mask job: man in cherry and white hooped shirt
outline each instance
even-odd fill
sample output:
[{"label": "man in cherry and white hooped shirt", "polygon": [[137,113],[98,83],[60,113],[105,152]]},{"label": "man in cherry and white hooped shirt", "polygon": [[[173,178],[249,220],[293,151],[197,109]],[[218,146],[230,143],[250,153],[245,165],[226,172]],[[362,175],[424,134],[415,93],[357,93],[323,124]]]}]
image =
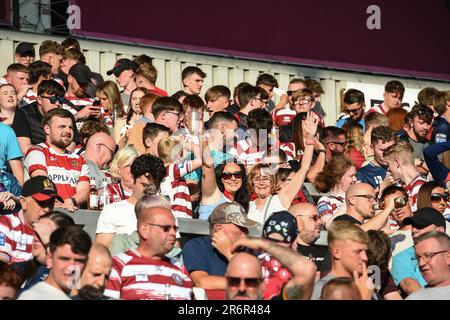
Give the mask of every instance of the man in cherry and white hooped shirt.
[{"label": "man in cherry and white hooped shirt", "polygon": [[420,187],[427,182],[426,178],[420,175],[414,163],[413,148],[408,142],[400,141],[395,144],[387,148],[384,152],[384,156],[388,165],[389,171],[394,179],[399,181],[403,186],[409,197],[411,208],[414,213],[417,209],[417,198]]},{"label": "man in cherry and white hooped shirt", "polygon": [[25,157],[24,166],[30,177],[39,176],[48,176],[55,184],[60,195],[64,200],[64,202],[57,202],[56,206],[64,208],[70,211],[76,210],[78,205],[86,202],[89,189],[89,171],[88,166],[83,158],[76,154],[68,152],[66,149],[73,141],[73,124],[70,112],[63,109],[53,109],[46,113],[43,118],[43,124],[46,137],[45,143],[38,144],[30,147]]},{"label": "man in cherry and white hooped shirt", "polygon": [[392,109],[396,109],[401,108],[401,105],[405,90],[404,85],[400,82],[396,80],[393,80],[386,83],[385,87],[385,91],[383,95],[384,101],[379,105],[374,106],[367,110],[366,114],[373,112],[377,112],[382,114],[387,115],[388,111]]},{"label": "man in cherry and white hooped shirt", "polygon": [[80,63],[77,63],[70,68],[67,78],[68,84],[67,91],[65,97],[67,101],[63,106],[63,109],[69,110],[75,117],[77,121],[77,128],[80,129],[83,123],[83,121],[90,117],[99,118],[101,114],[101,110],[100,106],[93,106],[94,99],[87,97],[86,91],[89,84],[92,83],[92,73],[88,66]]},{"label": "man in cherry and white hooped shirt", "polygon": [[28,69],[29,73],[29,88],[25,95],[19,103],[19,107],[22,107],[37,101],[37,97],[38,87],[40,83],[44,80],[51,80],[53,76],[51,70],[51,65],[45,62],[39,61],[35,61],[29,65]]},{"label": "man in cherry and white hooped shirt", "polygon": [[62,202],[62,198],[57,193],[55,184],[49,178],[42,176],[38,176],[30,179],[25,182],[22,195],[19,199],[22,210],[14,214],[4,215],[0,215],[0,260],[6,261],[10,264],[18,262],[27,261],[33,259],[32,250],[33,240],[35,236],[34,225],[39,221],[41,217],[53,210],[54,204],[56,199]]},{"label": "man in cherry and white hooped shirt", "polygon": [[165,257],[175,246],[177,228],[174,216],[167,207],[149,207],[136,205],[137,229],[139,237],[139,244],[137,249],[131,249],[113,257],[113,267],[104,294],[112,298],[128,300],[193,300],[193,283],[186,269],[172,259]]}]

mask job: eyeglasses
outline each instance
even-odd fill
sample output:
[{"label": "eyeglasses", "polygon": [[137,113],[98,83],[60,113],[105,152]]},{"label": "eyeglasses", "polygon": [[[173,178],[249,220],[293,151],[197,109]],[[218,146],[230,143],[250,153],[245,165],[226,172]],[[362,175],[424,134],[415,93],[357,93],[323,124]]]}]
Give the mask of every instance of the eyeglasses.
[{"label": "eyeglasses", "polygon": [[221,176],[224,180],[230,180],[233,176],[236,179],[242,179],[243,175],[243,173],[241,172],[223,172]]},{"label": "eyeglasses", "polygon": [[375,201],[376,197],[372,195],[355,195],[352,197],[362,197],[367,199],[372,202]]},{"label": "eyeglasses", "polygon": [[172,229],[176,232],[177,232],[179,228],[177,227],[179,226],[173,225],[162,225],[150,223],[145,223],[148,225],[160,227],[163,231],[167,233],[168,232]]},{"label": "eyeglasses", "polygon": [[306,104],[312,101],[311,99],[305,98],[296,98],[298,99],[294,99],[293,102],[295,104],[299,103],[302,104]]},{"label": "eyeglasses", "polygon": [[319,217],[318,215],[311,216],[309,215],[296,215],[296,217],[300,216],[303,217],[307,217],[311,219],[315,222],[316,222],[321,219]]},{"label": "eyeglasses", "polygon": [[60,96],[61,97],[55,96],[41,96],[41,97],[49,100],[51,104],[54,104],[58,102],[58,100],[60,104],[62,104],[66,102],[66,99],[64,97]]},{"label": "eyeglasses", "polygon": [[419,255],[410,259],[413,261],[415,261],[420,262],[423,258],[425,263],[426,263],[430,262],[433,257],[438,254],[445,253],[449,252],[447,251],[449,250],[442,250],[444,251],[440,251],[432,253],[425,253],[421,255]]},{"label": "eyeglasses", "polygon": [[168,111],[164,111],[167,113],[173,114],[173,115],[177,116],[177,117],[179,120],[182,116],[182,114],[178,112]]},{"label": "eyeglasses", "polygon": [[97,146],[103,146],[109,150],[112,156],[115,152],[115,150],[110,149],[108,146],[102,143],[98,143]]},{"label": "eyeglasses", "polygon": [[430,199],[431,197],[431,202],[438,203],[436,202],[441,202],[441,200],[444,200],[444,202],[448,202],[449,200],[449,194],[447,193],[442,194],[438,193],[432,193]]},{"label": "eyeglasses", "polygon": [[345,148],[346,144],[347,146],[347,141],[343,142],[334,141],[330,141],[330,142],[325,143],[328,144],[332,143],[340,145]]},{"label": "eyeglasses", "polygon": [[363,105],[362,105],[356,109],[350,110],[347,109],[347,112],[350,114],[355,114],[359,112],[363,107]]},{"label": "eyeglasses", "polygon": [[230,277],[226,277],[228,285],[228,286],[233,287],[238,287],[241,283],[241,281],[244,281],[246,287],[256,288],[262,281],[262,279],[258,278],[248,278]]},{"label": "eyeglasses", "polygon": [[253,180],[253,182],[270,182],[271,180],[271,178],[267,176],[262,176],[258,177],[255,177]]},{"label": "eyeglasses", "polygon": [[287,244],[285,243],[289,244],[292,242],[278,239],[271,238],[269,237],[267,237],[264,239],[277,243],[282,243]]},{"label": "eyeglasses", "polygon": [[261,102],[266,104],[266,103],[269,101],[260,97],[255,97],[252,99],[255,99],[261,101]]}]

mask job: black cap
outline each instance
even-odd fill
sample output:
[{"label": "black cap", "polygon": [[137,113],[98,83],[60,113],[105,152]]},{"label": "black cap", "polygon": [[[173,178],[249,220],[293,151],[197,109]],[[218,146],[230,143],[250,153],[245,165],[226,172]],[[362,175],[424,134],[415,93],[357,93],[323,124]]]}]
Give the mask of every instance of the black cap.
[{"label": "black cap", "polygon": [[431,225],[435,225],[439,227],[444,227],[444,230],[446,225],[446,221],[442,213],[441,213],[435,209],[429,207],[425,207],[420,209],[416,211],[412,217],[405,218],[402,222],[405,225],[412,225],[420,229],[427,227]]},{"label": "black cap", "polygon": [[31,178],[24,183],[22,195],[25,197],[32,196],[35,200],[40,201],[46,201],[52,198],[57,199],[62,202],[64,201],[62,197],[57,194],[56,186],[48,177],[44,176],[37,176]]},{"label": "black cap", "polygon": [[137,63],[126,58],[122,58],[124,59],[118,59],[112,70],[107,71],[107,75],[109,75],[114,74],[117,78],[121,73],[122,71],[131,69],[135,72],[139,67]]},{"label": "black cap", "polygon": [[283,237],[283,241],[288,243],[292,242],[297,238],[298,230],[297,221],[295,217],[287,211],[280,211],[272,214],[266,221],[263,228],[263,237],[267,239],[269,235],[273,233],[277,233]]},{"label": "black cap", "polygon": [[35,50],[33,44],[26,42],[22,42],[18,44],[16,48],[15,53],[20,55],[22,57],[26,57],[30,56],[35,57]]},{"label": "black cap", "polygon": [[69,75],[73,76],[75,78],[79,85],[87,85],[91,83],[92,73],[88,66],[84,65],[86,64],[77,63],[71,67],[69,71]]}]

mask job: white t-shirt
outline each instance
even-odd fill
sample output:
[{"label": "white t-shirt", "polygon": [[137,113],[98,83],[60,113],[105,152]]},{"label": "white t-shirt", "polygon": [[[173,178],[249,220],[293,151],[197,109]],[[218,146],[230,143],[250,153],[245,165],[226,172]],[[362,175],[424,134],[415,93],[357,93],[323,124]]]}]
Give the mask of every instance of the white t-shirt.
[{"label": "white t-shirt", "polygon": [[130,234],[137,230],[137,219],[134,210],[135,206],[131,204],[126,200],[121,201],[117,202],[106,205],[100,214],[97,225],[96,233],[119,234]]},{"label": "white t-shirt", "polygon": [[265,222],[273,213],[280,211],[288,210],[288,208],[284,208],[280,200],[278,195],[274,195],[267,198],[266,202],[262,211],[259,211],[256,206],[255,200],[249,202],[249,208],[247,218],[257,222],[263,226]]},{"label": "white t-shirt", "polygon": [[68,295],[67,295],[62,291],[44,281],[41,281],[29,289],[25,291],[19,296],[17,300],[71,300]]}]

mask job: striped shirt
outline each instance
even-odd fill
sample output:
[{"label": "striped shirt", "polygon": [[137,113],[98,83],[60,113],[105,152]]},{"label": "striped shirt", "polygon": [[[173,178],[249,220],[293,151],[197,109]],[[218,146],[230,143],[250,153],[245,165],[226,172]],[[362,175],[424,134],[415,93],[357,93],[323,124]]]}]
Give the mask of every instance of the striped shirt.
[{"label": "striped shirt", "polygon": [[34,93],[32,89],[29,89],[26,93],[24,97],[22,98],[21,105],[25,106],[26,105],[30,104],[36,101],[37,101],[37,94],[35,91]]},{"label": "striped shirt", "polygon": [[25,157],[24,166],[30,175],[37,170],[42,170],[46,172],[48,177],[55,183],[59,195],[64,199],[69,198],[75,194],[78,183],[85,181],[89,183],[89,171],[88,166],[83,158],[77,154],[71,153],[59,154],[46,143],[42,143],[30,147]]},{"label": "striped shirt", "polygon": [[276,127],[280,127],[284,125],[288,125],[294,119],[296,115],[296,111],[292,109],[289,106],[284,108],[276,110],[273,115],[273,121]]},{"label": "striped shirt", "polygon": [[328,195],[320,198],[317,203],[317,208],[319,216],[323,223],[334,217],[338,210],[343,204],[345,200],[345,198],[341,196],[335,195]]},{"label": "striped shirt", "polygon": [[412,200],[412,204],[411,209],[413,212],[417,211],[417,198],[419,191],[420,187],[425,183],[427,182],[426,178],[425,178],[419,174],[407,185],[404,185],[403,187],[407,193],[409,198]]},{"label": "striped shirt", "polygon": [[0,259],[7,261],[11,264],[14,263],[26,261],[33,259],[32,248],[33,239],[35,234],[33,229],[24,222],[23,211],[12,214],[0,216]]},{"label": "striped shirt", "polygon": [[186,269],[180,266],[172,259],[164,258],[160,260],[142,256],[137,250],[129,250],[113,257],[111,273],[104,294],[112,298],[128,300],[193,300],[193,284]]},{"label": "striped shirt", "polygon": [[382,104],[376,105],[372,107],[368,110],[367,110],[366,114],[373,113],[371,112],[376,112],[380,113],[384,115],[387,115],[388,109],[387,111],[384,107],[383,109],[384,101]]},{"label": "striped shirt", "polygon": [[193,171],[192,168],[192,161],[184,161],[178,164],[170,164],[166,166],[166,176],[161,183],[160,187],[161,191],[161,195],[169,197],[172,212],[175,217],[188,218],[192,218],[192,207],[189,188],[186,182],[182,177]]}]

